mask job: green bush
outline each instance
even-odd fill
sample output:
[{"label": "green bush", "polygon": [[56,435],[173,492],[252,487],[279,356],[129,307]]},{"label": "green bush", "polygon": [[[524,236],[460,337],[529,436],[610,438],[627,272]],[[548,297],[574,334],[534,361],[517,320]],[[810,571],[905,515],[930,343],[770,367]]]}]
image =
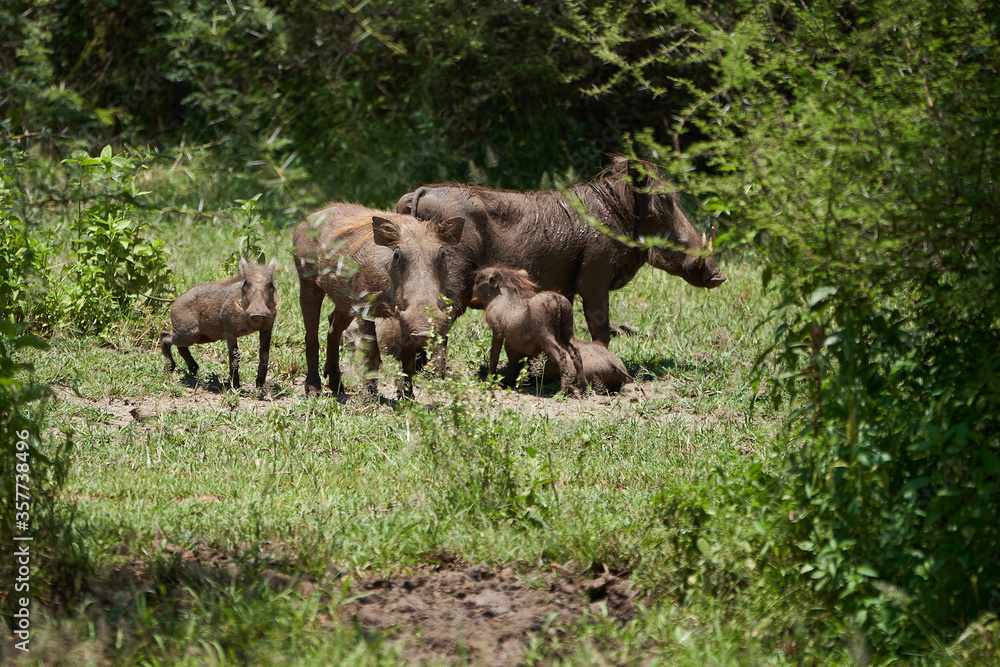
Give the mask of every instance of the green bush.
[{"label": "green bush", "polygon": [[27,227],[17,214],[12,204],[17,195],[11,174],[17,167],[0,156],[0,317],[13,321],[31,321],[37,319],[45,320],[45,286],[51,250],[45,236],[30,234]]},{"label": "green bush", "polygon": [[[68,170],[65,182],[46,186],[56,205],[50,213],[38,214],[30,204],[38,188],[29,193],[25,183],[15,183],[13,175],[26,182],[38,175],[25,175],[26,161],[0,165],[4,185],[0,186],[0,223],[3,233],[0,239],[0,279],[4,288],[0,312],[5,317],[30,324],[36,330],[45,331],[58,326],[86,334],[99,332],[108,324],[133,315],[132,306],[140,297],[135,290],[156,294],[174,282],[164,241],[155,237],[147,221],[149,212],[140,210],[146,193],[138,190],[138,176],[144,167],[142,158],[133,154],[114,155],[107,146],[97,158],[81,153],[63,163]],[[21,220],[23,213],[31,210],[34,220]]]},{"label": "green bush", "polygon": [[149,237],[147,227],[136,213],[136,202],[146,193],[138,191],[136,175],[142,168],[141,164],[125,155],[113,155],[110,147],[106,147],[98,158],[81,155],[64,161],[78,168],[76,184],[79,191],[90,193],[86,208],[82,208],[71,224],[72,235],[67,268],[62,272],[69,280],[61,280],[51,299],[60,321],[82,333],[98,333],[109,323],[127,316],[130,305],[140,297],[136,292],[154,293],[171,284],[172,277],[163,240]]},{"label": "green bush", "polygon": [[[689,28],[690,63],[710,63],[715,76],[685,83],[698,97],[671,125],[679,140],[673,147],[640,135],[637,148],[668,162],[696,188],[730,210],[737,227],[718,247],[742,238],[765,257],[764,281],[782,296],[775,346],[761,357],[779,362],[772,399],[789,402],[790,456],[775,477],[751,470],[747,479],[759,487],[757,505],[777,512],[760,542],[789,555],[814,589],[864,631],[872,647],[887,654],[927,650],[976,620],[990,617],[1000,603],[1000,449],[1000,200],[1000,125],[994,101],[1000,96],[1000,23],[989,3],[971,1],[945,7],[901,0],[877,5],[730,3],[732,13],[663,2],[657,7],[677,12]],[[619,61],[606,55],[608,66],[637,81],[651,80],[664,66],[664,57],[652,52],[645,58]],[[618,23],[603,22],[604,43],[629,39]],[[712,167],[699,174],[686,173],[690,164]]]}]

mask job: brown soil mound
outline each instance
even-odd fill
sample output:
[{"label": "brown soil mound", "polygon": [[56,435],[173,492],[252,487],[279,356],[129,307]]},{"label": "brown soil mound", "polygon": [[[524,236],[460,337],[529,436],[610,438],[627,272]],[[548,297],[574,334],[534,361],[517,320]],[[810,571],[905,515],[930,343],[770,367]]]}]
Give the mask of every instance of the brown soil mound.
[{"label": "brown soil mound", "polygon": [[387,637],[402,644],[402,655],[414,661],[446,660],[465,658],[491,665],[517,664],[532,634],[562,635],[565,627],[580,619],[585,611],[624,622],[635,618],[637,592],[628,578],[607,573],[591,580],[557,568],[547,572],[534,569],[518,573],[510,567],[497,571],[484,564],[468,565],[449,563],[441,565],[422,565],[411,571],[388,576],[371,575],[353,584],[349,595],[357,598],[344,606],[344,618],[368,630],[383,632]]}]

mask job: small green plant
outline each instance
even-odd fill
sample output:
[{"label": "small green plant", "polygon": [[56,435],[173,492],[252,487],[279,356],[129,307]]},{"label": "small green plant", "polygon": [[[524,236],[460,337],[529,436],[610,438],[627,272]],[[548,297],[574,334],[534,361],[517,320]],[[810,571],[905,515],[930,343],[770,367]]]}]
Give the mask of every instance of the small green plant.
[{"label": "small green plant", "polygon": [[455,399],[439,412],[428,411],[418,406],[411,407],[408,413],[421,435],[421,457],[430,461],[440,474],[434,484],[432,496],[443,512],[451,512],[447,508],[466,507],[475,515],[490,521],[511,521],[528,525],[545,525],[547,513],[556,501],[552,491],[553,477],[550,457],[531,443],[548,442],[546,432],[534,432],[529,440],[511,429],[519,421],[504,411],[487,415],[479,413],[474,407],[473,388],[468,381],[448,379],[441,382]]},{"label": "small green plant", "polygon": [[241,257],[264,265],[266,259],[263,247],[266,234],[265,224],[260,215],[259,201],[263,193],[259,193],[248,199],[235,199],[237,205],[230,210],[237,222],[227,228],[231,231],[233,250],[227,258],[225,264],[225,272],[227,276],[234,275],[238,272],[239,261]]}]

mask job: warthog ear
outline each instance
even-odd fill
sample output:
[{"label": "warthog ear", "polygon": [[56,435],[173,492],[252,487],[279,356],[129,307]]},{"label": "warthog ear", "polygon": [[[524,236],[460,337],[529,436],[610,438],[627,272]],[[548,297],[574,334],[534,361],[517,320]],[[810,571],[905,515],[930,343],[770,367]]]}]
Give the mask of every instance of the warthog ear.
[{"label": "warthog ear", "polygon": [[275,272],[277,267],[276,258],[272,258],[267,267],[267,272],[270,277],[273,278]]},{"label": "warthog ear", "polygon": [[500,283],[502,277],[500,271],[494,270],[490,272],[488,278],[488,282],[490,286],[496,288]]},{"label": "warthog ear", "polygon": [[241,256],[239,262],[239,274],[245,277],[249,272],[249,266],[245,258]]},{"label": "warthog ear", "polygon": [[435,226],[438,237],[445,243],[453,246],[459,244],[465,223],[465,219],[461,217],[455,217],[442,222],[436,222]]},{"label": "warthog ear", "polygon": [[372,216],[372,224],[375,244],[382,246],[391,246],[399,243],[401,236],[400,228],[390,220],[377,216]]}]

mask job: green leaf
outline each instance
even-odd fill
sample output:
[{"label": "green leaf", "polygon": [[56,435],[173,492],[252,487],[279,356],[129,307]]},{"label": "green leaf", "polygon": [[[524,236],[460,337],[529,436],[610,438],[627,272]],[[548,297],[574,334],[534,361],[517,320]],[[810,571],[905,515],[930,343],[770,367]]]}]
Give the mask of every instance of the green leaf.
[{"label": "green leaf", "polygon": [[875,578],[878,576],[876,571],[868,564],[862,564],[855,570],[861,575],[870,578]]},{"label": "green leaf", "polygon": [[808,305],[810,308],[814,308],[831,296],[836,294],[838,291],[838,287],[829,285],[816,288],[810,295],[807,300]]},{"label": "green leaf", "polygon": [[912,480],[905,485],[901,491],[901,494],[905,496],[927,486],[930,482],[930,478],[926,476],[921,476]]}]

